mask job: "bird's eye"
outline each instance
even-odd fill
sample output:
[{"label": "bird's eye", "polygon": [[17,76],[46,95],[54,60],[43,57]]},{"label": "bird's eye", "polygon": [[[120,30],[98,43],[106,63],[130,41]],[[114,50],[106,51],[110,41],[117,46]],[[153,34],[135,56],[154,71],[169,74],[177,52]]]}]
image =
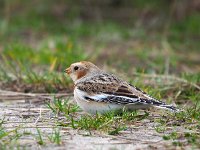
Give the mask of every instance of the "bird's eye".
[{"label": "bird's eye", "polygon": [[79,69],[78,65],[77,67],[76,65],[74,68],[75,71]]}]

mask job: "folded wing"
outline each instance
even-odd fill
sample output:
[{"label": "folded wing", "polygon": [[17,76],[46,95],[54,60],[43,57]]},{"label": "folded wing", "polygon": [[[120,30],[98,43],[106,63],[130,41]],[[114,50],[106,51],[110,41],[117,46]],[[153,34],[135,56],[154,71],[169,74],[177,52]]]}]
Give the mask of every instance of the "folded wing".
[{"label": "folded wing", "polygon": [[117,104],[130,105],[134,104],[149,105],[160,107],[172,110],[173,110],[177,109],[173,106],[165,104],[165,103],[155,99],[148,95],[144,92],[138,88],[127,83],[112,75],[104,74],[100,75],[99,75],[87,80],[82,83],[78,83],[76,86],[79,91],[85,100],[90,101],[101,102]]}]

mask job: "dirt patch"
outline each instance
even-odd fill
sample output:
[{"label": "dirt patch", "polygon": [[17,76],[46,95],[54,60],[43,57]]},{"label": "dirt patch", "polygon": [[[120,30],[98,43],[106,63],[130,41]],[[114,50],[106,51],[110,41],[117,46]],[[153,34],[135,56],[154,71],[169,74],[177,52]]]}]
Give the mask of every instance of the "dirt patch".
[{"label": "dirt patch", "polygon": [[[4,121],[2,125],[6,132],[12,131],[16,129],[18,134],[23,135],[18,138],[17,143],[21,147],[25,147],[29,149],[60,149],[64,148],[71,149],[86,149],[84,150],[93,149],[150,149],[155,149],[159,148],[166,149],[171,145],[171,141],[163,141],[163,135],[171,132],[175,129],[169,128],[163,133],[159,133],[155,131],[155,127],[159,125],[152,120],[159,117],[159,115],[156,115],[154,111],[148,118],[141,121],[137,121],[134,125],[128,125],[128,128],[125,130],[120,132],[120,134],[115,136],[109,135],[95,131],[90,132],[82,130],[73,129],[69,127],[59,127],[57,123],[58,119],[60,121],[64,120],[62,115],[56,117],[50,109],[48,109],[45,100],[40,100],[36,98],[27,97],[21,100],[17,99],[4,100],[5,98],[1,100],[0,105],[0,116]],[[56,130],[59,130],[60,137],[61,139],[59,144],[54,143],[49,140],[50,138]],[[40,145],[41,140],[39,138],[39,134],[41,134],[44,145]],[[179,131],[183,131],[182,127],[178,127],[174,130]],[[81,111],[78,115],[84,115]],[[72,101],[73,97],[70,97],[71,102]],[[48,96],[49,99],[52,96]]]}]

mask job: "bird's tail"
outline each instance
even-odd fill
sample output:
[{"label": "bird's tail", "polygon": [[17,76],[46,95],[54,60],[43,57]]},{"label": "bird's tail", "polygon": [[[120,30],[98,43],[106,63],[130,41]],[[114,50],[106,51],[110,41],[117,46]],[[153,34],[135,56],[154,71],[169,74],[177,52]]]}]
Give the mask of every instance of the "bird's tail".
[{"label": "bird's tail", "polygon": [[149,100],[145,99],[140,99],[140,102],[143,103],[149,104],[155,107],[163,109],[166,109],[173,112],[180,112],[181,110],[176,107],[172,105],[169,105],[163,102],[156,99],[147,99]]},{"label": "bird's tail", "polygon": [[168,105],[168,104],[163,103],[159,105],[155,105],[155,107],[159,108],[166,109],[173,112],[181,112],[179,111],[181,110],[176,107],[172,105]]},{"label": "bird's tail", "polygon": [[161,101],[155,99],[151,99],[153,100],[145,101],[151,104],[155,107],[168,110],[173,112],[177,112],[182,111],[176,107],[172,105],[167,104]]}]

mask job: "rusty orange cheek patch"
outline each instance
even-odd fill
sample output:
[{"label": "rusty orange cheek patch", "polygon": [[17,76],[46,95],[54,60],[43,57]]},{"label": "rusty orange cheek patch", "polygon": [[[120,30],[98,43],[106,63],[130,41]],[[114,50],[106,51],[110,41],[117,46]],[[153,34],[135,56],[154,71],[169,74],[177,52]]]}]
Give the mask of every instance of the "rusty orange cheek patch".
[{"label": "rusty orange cheek patch", "polygon": [[86,75],[86,71],[81,71],[77,72],[77,79],[79,79]]}]

